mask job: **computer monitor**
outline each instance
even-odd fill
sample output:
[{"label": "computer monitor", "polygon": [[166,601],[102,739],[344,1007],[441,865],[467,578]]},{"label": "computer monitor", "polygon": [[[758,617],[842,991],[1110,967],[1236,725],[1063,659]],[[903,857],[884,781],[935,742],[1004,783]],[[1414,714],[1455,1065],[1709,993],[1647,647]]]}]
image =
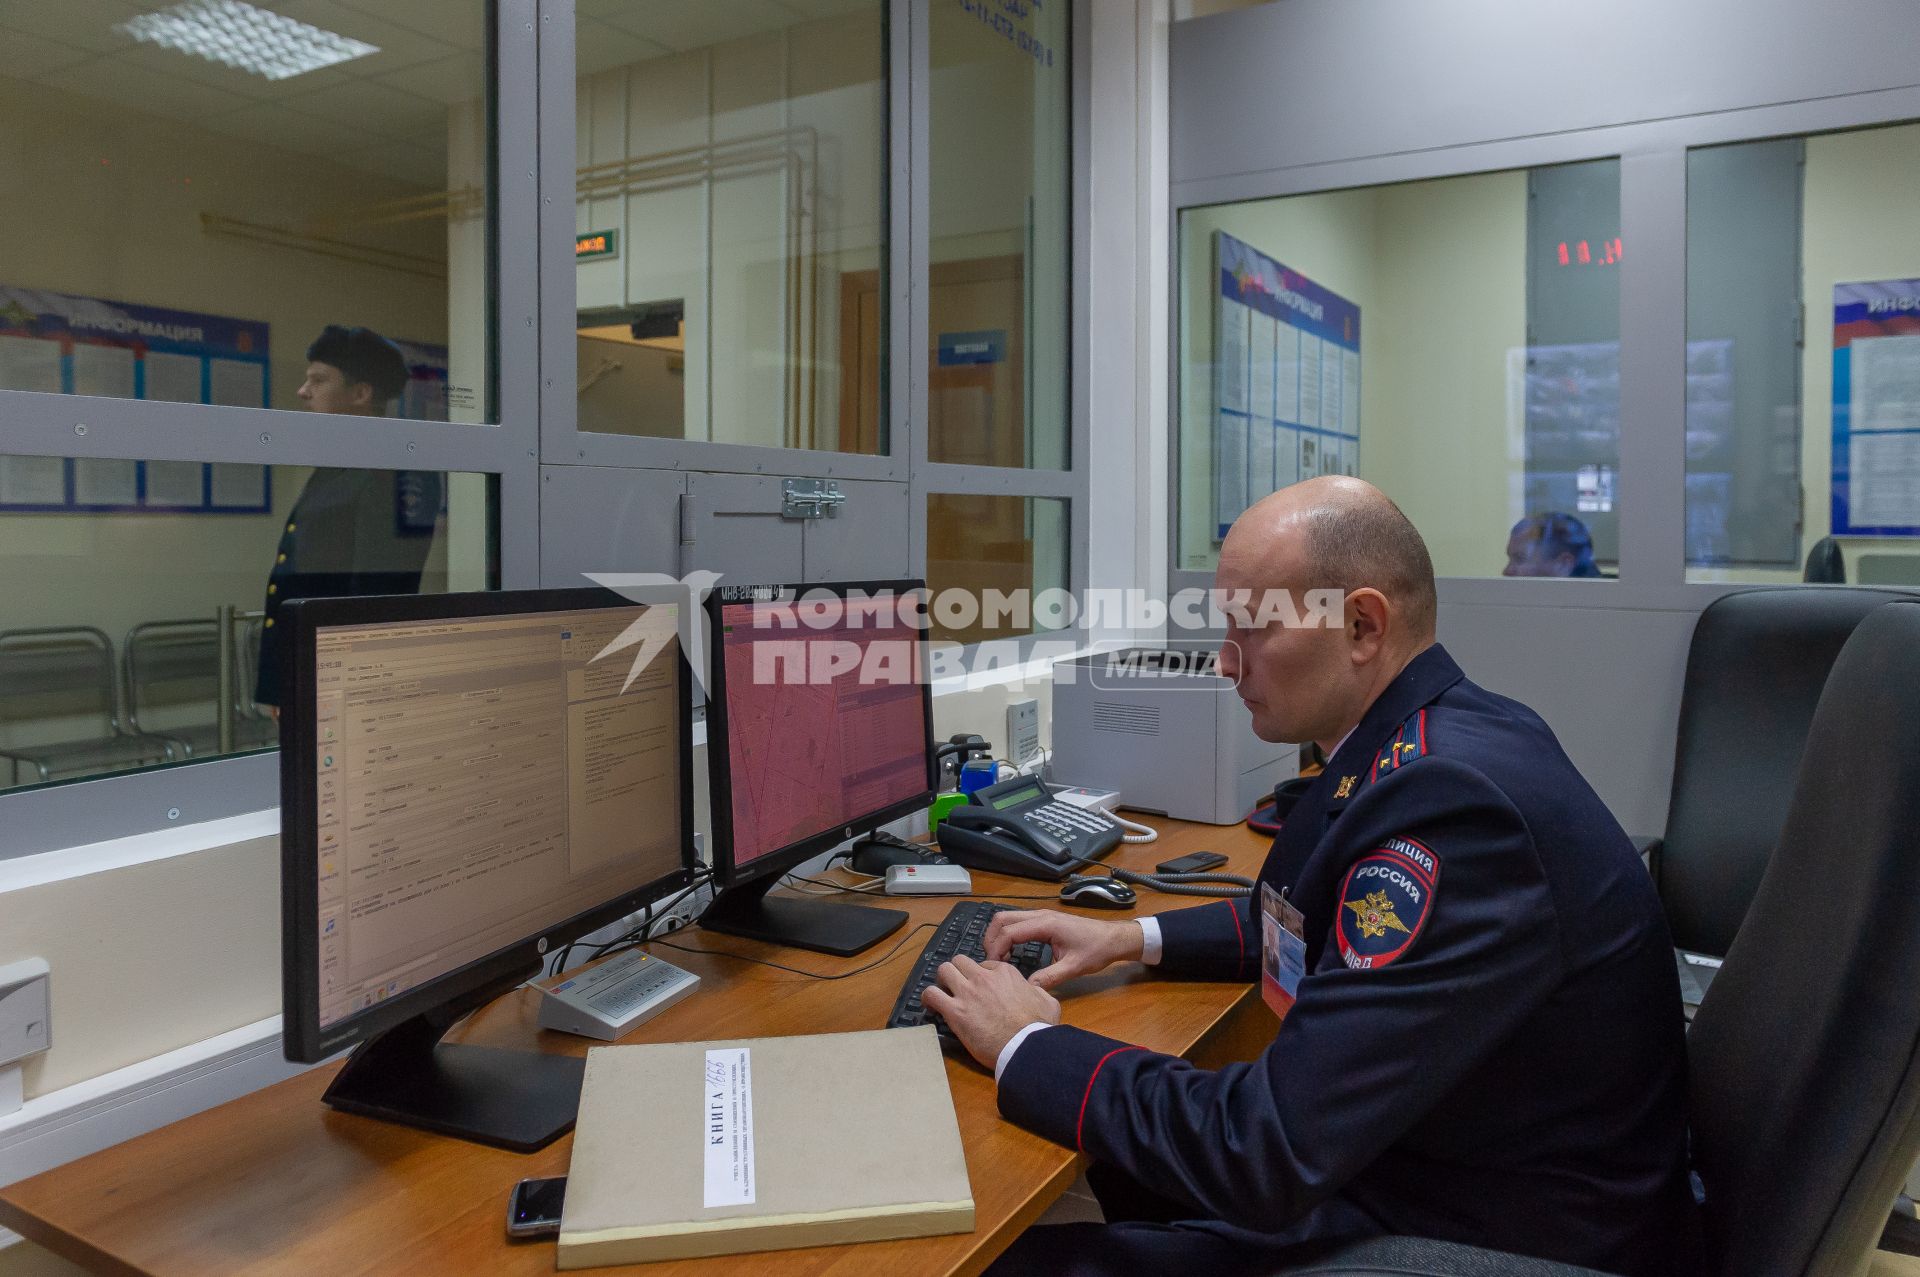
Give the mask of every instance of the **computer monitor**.
[{"label": "computer monitor", "polygon": [[923,581],[894,581],[750,587],[718,586],[708,597],[710,647],[708,739],[714,842],[712,859],[720,893],[700,921],[709,929],[842,955],[860,952],[902,925],[906,913],[836,902],[766,896],[786,872],[835,845],[929,806],[937,788],[924,654],[926,609]]},{"label": "computer monitor", "polygon": [[358,1044],[324,1098],[333,1107],[523,1151],[541,1147],[573,1126],[584,1065],[578,1058],[438,1042],[457,1019],[540,972],[545,953],[691,883],[693,876],[691,675],[677,639],[677,605],[633,603],[607,590],[574,590],[307,600],[288,605],[277,617],[289,630],[288,692],[282,706],[283,1029],[287,1059],[311,1063]]}]

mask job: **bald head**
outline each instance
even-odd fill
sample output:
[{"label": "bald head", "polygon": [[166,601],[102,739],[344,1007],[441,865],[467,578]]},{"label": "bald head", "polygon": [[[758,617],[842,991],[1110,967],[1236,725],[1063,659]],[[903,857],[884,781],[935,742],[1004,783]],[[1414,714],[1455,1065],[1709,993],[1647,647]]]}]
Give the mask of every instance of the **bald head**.
[{"label": "bald head", "polygon": [[1375,486],[1350,476],[1325,476],[1290,485],[1258,501],[1236,521],[1222,550],[1222,568],[1232,563],[1247,578],[1273,586],[1300,589],[1377,590],[1389,601],[1403,628],[1402,637],[1417,648],[1427,646],[1434,638],[1437,608],[1433,568],[1424,540],[1399,508]]}]

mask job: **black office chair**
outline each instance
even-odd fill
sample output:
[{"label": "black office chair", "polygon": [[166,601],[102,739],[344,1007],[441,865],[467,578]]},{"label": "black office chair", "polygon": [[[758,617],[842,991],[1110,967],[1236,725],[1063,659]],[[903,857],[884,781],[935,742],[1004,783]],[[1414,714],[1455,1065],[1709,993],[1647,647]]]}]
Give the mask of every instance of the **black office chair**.
[{"label": "black office chair", "polygon": [[1845,563],[1839,543],[1834,537],[1826,536],[1816,541],[1809,551],[1803,570],[1803,582],[1833,584],[1846,583]]},{"label": "black office chair", "polygon": [[1739,592],[1718,599],[1700,614],[1691,641],[1681,700],[1668,817],[1663,838],[1642,839],[1677,947],[1718,957],[1727,953],[1777,842],[1810,721],[1834,660],[1863,616],[1891,600],[1914,596],[1895,590],[1859,588],[1810,589],[1792,586]]},{"label": "black office chair", "polygon": [[[1863,1270],[1905,1176],[1920,1153],[1920,998],[1913,997],[1911,973],[1920,967],[1920,858],[1912,852],[1912,830],[1920,826],[1920,753],[1909,746],[1920,711],[1920,599],[1889,602],[1862,621],[1839,655],[1811,722],[1779,842],[1734,943],[1693,1024],[1688,1040],[1695,1164],[1707,1189],[1708,1277],[1823,1277]],[[1573,1277],[1588,1270],[1418,1239],[1387,1237],[1285,1271],[1289,1277]]]}]

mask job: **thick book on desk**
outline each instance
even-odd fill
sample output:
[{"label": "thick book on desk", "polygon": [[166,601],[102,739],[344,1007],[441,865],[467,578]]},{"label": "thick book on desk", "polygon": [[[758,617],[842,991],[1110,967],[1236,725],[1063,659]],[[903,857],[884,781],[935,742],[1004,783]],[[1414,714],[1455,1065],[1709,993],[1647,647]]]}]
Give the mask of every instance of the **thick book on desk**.
[{"label": "thick book on desk", "polygon": [[968,1232],[974,1227],[974,1206],[945,1066],[934,1031],[929,1027],[825,1035],[596,1048],[589,1052],[558,1246],[558,1267],[568,1269],[795,1247]]}]

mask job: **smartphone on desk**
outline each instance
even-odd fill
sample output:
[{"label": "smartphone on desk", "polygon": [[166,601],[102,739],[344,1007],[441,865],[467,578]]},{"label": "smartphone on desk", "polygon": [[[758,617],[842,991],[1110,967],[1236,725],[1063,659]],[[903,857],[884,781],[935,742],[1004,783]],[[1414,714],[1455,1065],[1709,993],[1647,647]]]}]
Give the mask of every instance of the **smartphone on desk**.
[{"label": "smartphone on desk", "polygon": [[519,1181],[512,1191],[508,1210],[507,1233],[512,1238],[540,1238],[557,1236],[560,1230],[567,1176],[547,1178],[530,1178]]}]

